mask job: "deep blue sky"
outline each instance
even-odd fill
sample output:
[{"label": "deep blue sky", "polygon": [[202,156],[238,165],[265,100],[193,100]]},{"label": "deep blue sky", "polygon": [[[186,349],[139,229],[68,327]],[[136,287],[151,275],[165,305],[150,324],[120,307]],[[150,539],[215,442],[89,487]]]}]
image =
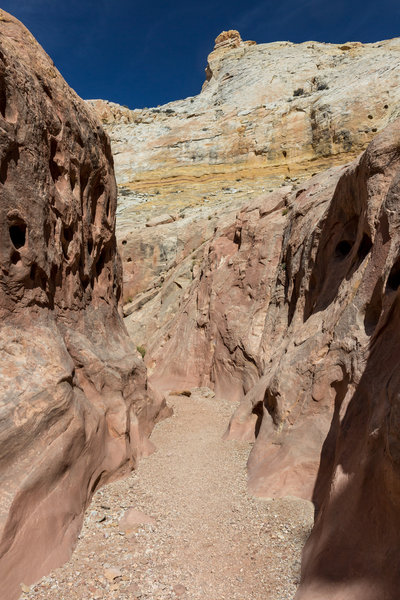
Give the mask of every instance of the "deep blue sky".
[{"label": "deep blue sky", "polygon": [[198,93],[204,80],[204,71],[208,53],[212,50],[215,37],[224,29],[239,29],[243,39],[251,39],[260,43],[281,40],[297,42],[312,40],[331,42],[360,41],[367,42],[400,36],[400,4],[398,0],[247,0],[178,0],[174,2],[139,0],[3,0],[0,4],[2,8],[20,19],[31,31],[49,54],[69,84],[84,98],[105,98],[133,108],[156,105]]}]

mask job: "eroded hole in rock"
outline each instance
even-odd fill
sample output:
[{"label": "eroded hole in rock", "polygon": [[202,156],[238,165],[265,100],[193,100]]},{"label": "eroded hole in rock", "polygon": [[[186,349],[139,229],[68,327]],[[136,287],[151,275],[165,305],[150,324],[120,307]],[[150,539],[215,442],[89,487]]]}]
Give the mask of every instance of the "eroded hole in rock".
[{"label": "eroded hole in rock", "polygon": [[61,287],[63,279],[62,278],[62,271],[56,264],[52,264],[50,272],[50,276],[48,280],[48,287],[49,297],[52,301],[54,298],[55,291],[57,287]]},{"label": "eroded hole in rock", "polygon": [[30,276],[29,276],[32,282],[34,282],[36,277],[36,271],[37,273],[36,265],[34,264],[32,264],[30,271]]},{"label": "eroded hole in rock", "polygon": [[7,102],[7,98],[4,80],[3,79],[0,83],[0,112],[3,118],[5,118],[6,114]]},{"label": "eroded hole in rock", "polygon": [[239,249],[241,245],[241,229],[236,229],[234,236],[233,242],[238,245]]},{"label": "eroded hole in rock", "polygon": [[386,287],[386,291],[395,291],[399,288],[400,284],[400,257],[393,265],[388,277]]},{"label": "eroded hole in rock", "polygon": [[71,227],[64,227],[63,233],[66,240],[66,241],[71,242],[73,238],[73,228]]},{"label": "eroded hole in rock", "polygon": [[76,185],[77,177],[76,172],[72,167],[70,170],[70,182],[71,190],[73,191]]},{"label": "eroded hole in rock", "polygon": [[81,278],[82,286],[85,291],[89,285],[90,281],[90,279],[88,275],[83,275]]},{"label": "eroded hole in rock", "polygon": [[22,220],[9,226],[9,233],[11,241],[14,247],[18,249],[24,246],[26,242],[26,236],[27,226]]},{"label": "eroded hole in rock", "polygon": [[73,228],[72,226],[66,226],[64,225],[62,233],[62,240],[61,240],[63,252],[65,258],[68,258],[68,251],[71,240],[72,241],[74,233]]},{"label": "eroded hole in rock", "polygon": [[21,257],[19,253],[17,252],[13,252],[11,258],[11,263],[13,264],[17,264],[21,259]]},{"label": "eroded hole in rock", "polygon": [[39,287],[44,290],[46,290],[47,284],[47,277],[45,271],[35,263],[31,267],[29,277],[31,286],[34,287]]},{"label": "eroded hole in rock", "polygon": [[97,261],[96,264],[95,271],[96,269],[96,277],[99,278],[102,272],[106,262],[108,253],[106,248],[103,248]]},{"label": "eroded hole in rock", "polygon": [[99,199],[101,198],[104,193],[105,189],[104,185],[102,182],[98,182],[93,188],[91,192],[91,218],[92,222],[95,222],[96,218],[96,213]]},{"label": "eroded hole in rock", "polygon": [[264,405],[271,417],[275,425],[279,425],[280,418],[277,399],[275,395],[271,393],[271,392],[268,388],[265,393],[264,400]]},{"label": "eroded hole in rock", "polygon": [[49,221],[45,221],[43,227],[44,241],[45,239],[46,245],[48,245],[50,240],[51,232],[52,229],[51,224]]},{"label": "eroded hole in rock", "polygon": [[353,246],[353,243],[347,240],[342,240],[342,241],[338,243],[335,249],[335,257],[341,259],[342,259],[348,256]]},{"label": "eroded hole in rock", "polygon": [[92,239],[88,239],[87,246],[88,254],[90,255],[92,254],[93,246],[93,241]]}]

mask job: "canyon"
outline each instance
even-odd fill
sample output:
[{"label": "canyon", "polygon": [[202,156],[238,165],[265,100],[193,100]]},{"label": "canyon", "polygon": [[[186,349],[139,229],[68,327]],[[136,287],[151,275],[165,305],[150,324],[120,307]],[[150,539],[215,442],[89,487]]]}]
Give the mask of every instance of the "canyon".
[{"label": "canyon", "polygon": [[[207,578],[209,560],[198,538],[204,535],[215,556],[225,557],[234,546],[235,561],[221,578],[211,575],[215,593],[280,600],[296,593],[296,600],[356,600],[397,599],[400,497],[397,359],[400,274],[398,209],[400,172],[400,39],[367,44],[271,43],[244,42],[237,31],[222,32],[209,56],[203,88],[196,96],[151,109],[132,110],[104,100],[82,101],[67,85],[47,55],[21,23],[0,10],[0,109],[1,261],[0,265],[1,415],[0,571],[5,598],[50,598],[53,592],[79,598],[87,579],[84,568],[29,586],[69,559],[93,495],[97,511],[116,510],[112,517],[88,517],[84,532],[96,542],[76,555],[119,552],[125,568],[106,567],[106,577],[96,574],[103,588],[89,588],[94,597],[195,598],[214,593]],[[162,496],[168,488],[168,506],[155,543],[142,530],[116,532],[106,550],[100,523],[116,528],[123,496],[136,503],[128,475],[155,448],[149,437],[155,424],[172,414],[165,399],[168,394],[176,416],[157,426],[154,436],[161,449],[141,472],[149,486],[139,502],[162,509]],[[138,584],[125,571],[133,571],[126,544],[138,544],[138,555],[156,552],[164,580]],[[145,546],[170,540],[174,531],[174,560],[185,561],[189,535],[198,573],[180,571],[185,580],[172,587],[166,550]],[[316,519],[303,553],[301,568],[279,587],[279,568],[290,563],[309,533],[311,501]],[[277,523],[286,534],[262,536],[269,558],[265,563],[253,543],[260,519],[267,529]],[[243,457],[247,463],[249,499],[243,487]],[[253,558],[240,556],[245,536]],[[170,518],[175,505],[182,506],[178,523]],[[276,577],[264,585],[263,565]],[[74,596],[68,580],[81,576]],[[241,491],[230,492],[229,472]],[[282,517],[299,525],[291,534]],[[230,538],[231,523],[241,533]],[[150,517],[148,535],[157,521]]]}]

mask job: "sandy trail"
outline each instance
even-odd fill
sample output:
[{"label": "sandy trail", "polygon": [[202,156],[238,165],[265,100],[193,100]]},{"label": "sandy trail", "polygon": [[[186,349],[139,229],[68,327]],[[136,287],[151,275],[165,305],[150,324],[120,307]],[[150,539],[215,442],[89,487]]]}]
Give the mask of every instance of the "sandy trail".
[{"label": "sandy trail", "polygon": [[[88,511],[78,545],[70,561],[25,592],[21,598],[63,600],[132,599],[137,598],[159,600],[179,598],[186,600],[292,600],[298,582],[301,550],[312,524],[312,506],[308,503],[294,499],[268,501],[251,498],[246,490],[246,462],[250,448],[249,443],[225,442],[221,439],[233,410],[232,403],[215,400],[207,390],[194,391],[191,397],[169,396],[169,404],[175,409],[173,417],[157,425],[151,437],[158,451],[140,463],[138,471],[126,479],[107,486],[97,493]],[[155,525],[140,526],[133,532],[124,535],[118,523],[128,507],[134,507],[157,519]]]}]

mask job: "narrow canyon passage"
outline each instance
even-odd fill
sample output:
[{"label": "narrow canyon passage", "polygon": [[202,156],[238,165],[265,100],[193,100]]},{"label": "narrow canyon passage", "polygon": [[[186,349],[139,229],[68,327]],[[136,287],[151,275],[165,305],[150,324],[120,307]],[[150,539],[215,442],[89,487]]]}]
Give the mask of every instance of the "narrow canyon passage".
[{"label": "narrow canyon passage", "polygon": [[[233,410],[232,403],[216,400],[210,390],[193,390],[191,397],[170,395],[168,402],[174,409],[174,416],[158,424],[151,437],[158,450],[147,459],[142,460],[137,471],[124,480],[113,483],[97,492],[88,511],[78,545],[70,562],[24,591],[22,598],[56,600],[126,599],[141,598],[160,600],[177,598],[211,600],[292,600],[299,579],[301,549],[312,526],[312,505],[296,499],[268,501],[250,498],[246,488],[246,462],[250,448],[249,443],[225,442],[221,439]],[[153,524],[138,525],[125,533],[118,522],[130,506],[156,519]]]}]

